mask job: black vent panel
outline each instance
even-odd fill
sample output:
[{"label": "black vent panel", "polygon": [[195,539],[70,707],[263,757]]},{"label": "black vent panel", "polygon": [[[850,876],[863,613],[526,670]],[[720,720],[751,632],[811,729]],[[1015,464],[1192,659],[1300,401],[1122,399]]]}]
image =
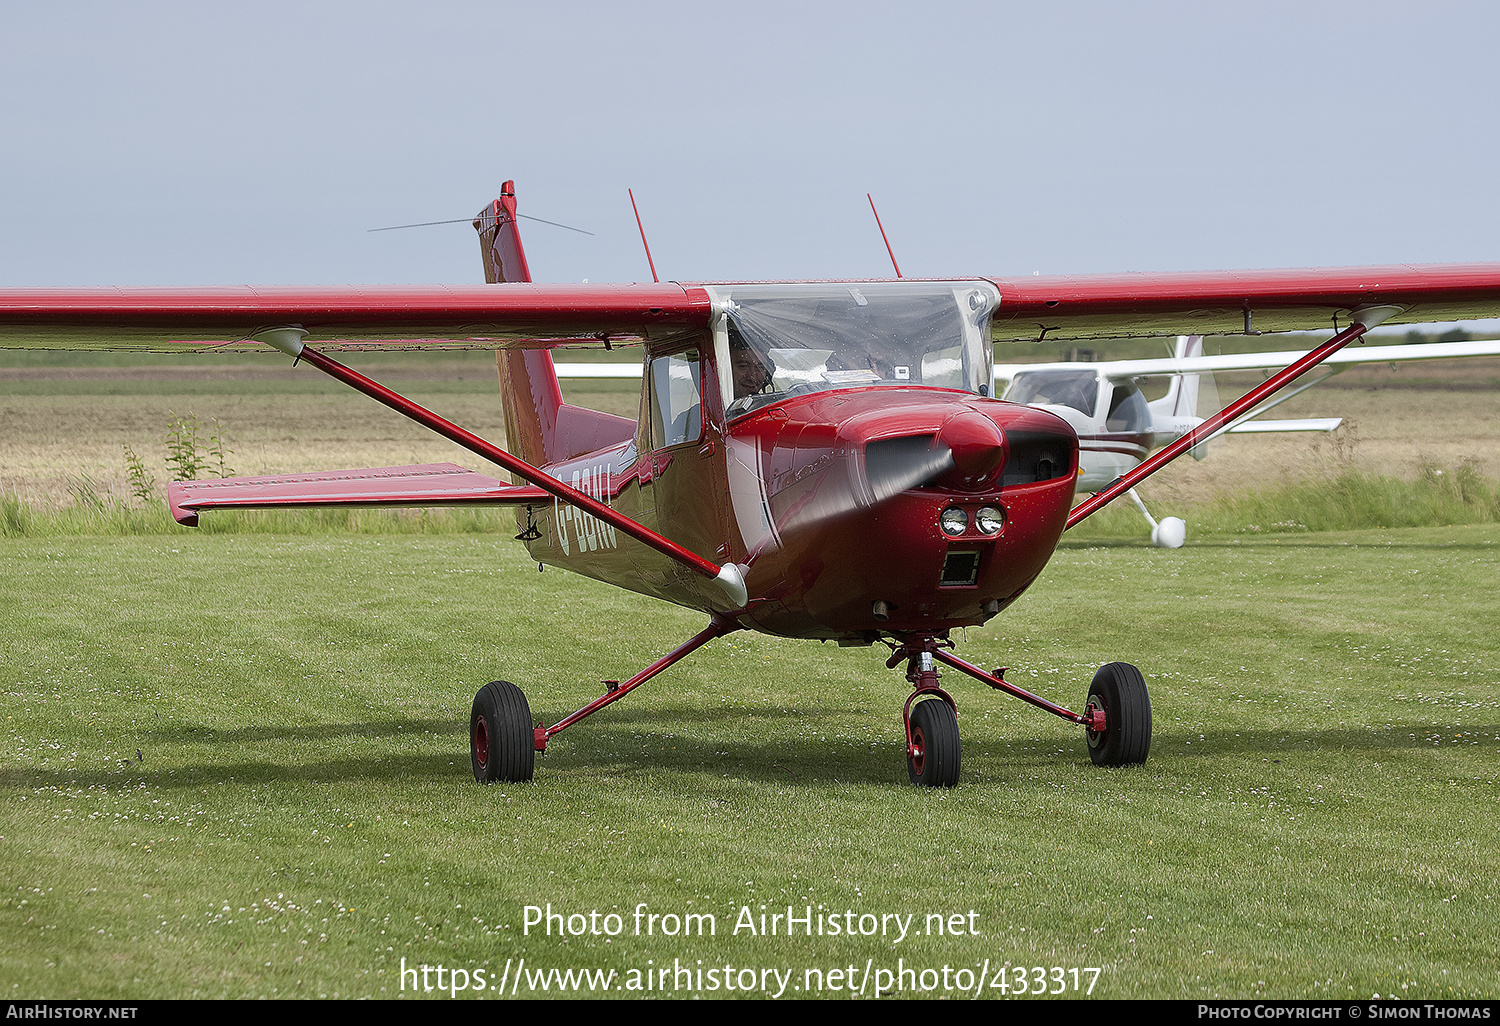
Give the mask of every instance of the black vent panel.
[{"label": "black vent panel", "polygon": [[981,553],[977,551],[950,550],[945,556],[939,587],[957,587],[972,586],[976,584],[979,571]]},{"label": "black vent panel", "polygon": [[1072,436],[1053,432],[1007,428],[1005,434],[1010,449],[1001,476],[1001,487],[1047,481],[1068,476],[1071,471],[1072,455],[1074,444]]}]

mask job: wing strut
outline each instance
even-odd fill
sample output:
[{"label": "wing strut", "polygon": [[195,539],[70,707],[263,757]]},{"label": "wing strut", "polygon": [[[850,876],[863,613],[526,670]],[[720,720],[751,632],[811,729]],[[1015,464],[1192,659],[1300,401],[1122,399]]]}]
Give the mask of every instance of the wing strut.
[{"label": "wing strut", "polygon": [[599,519],[718,584],[736,608],[743,608],[749,598],[740,568],[732,563],[718,566],[596,500],[354,370],[304,345],[305,330],[291,326],[260,331],[252,337],[306,362],[368,396],[574,506]]},{"label": "wing strut", "polygon": [[1268,379],[1263,383],[1143,462],[1133,470],[1117,479],[1109,486],[1073,508],[1069,513],[1066,528],[1072,527],[1180,455],[1206,439],[1221,427],[1304,373],[1388,318],[1402,312],[1402,308],[1394,306],[1369,306],[1353,310],[1353,323],[1326,342]]}]

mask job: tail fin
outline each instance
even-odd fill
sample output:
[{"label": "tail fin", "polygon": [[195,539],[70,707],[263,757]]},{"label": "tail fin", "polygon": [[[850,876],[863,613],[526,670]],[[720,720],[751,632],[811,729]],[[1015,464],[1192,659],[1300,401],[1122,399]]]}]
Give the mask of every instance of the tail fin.
[{"label": "tail fin", "polygon": [[[1153,413],[1159,411],[1169,416],[1180,417],[1203,416],[1197,412],[1200,380],[1198,373],[1173,375],[1166,395],[1152,403]],[[1178,359],[1189,358],[1202,355],[1202,336],[1178,336],[1174,356]]]},{"label": "tail fin", "polygon": [[479,234],[487,283],[512,282],[531,282],[531,278],[516,222],[516,204],[513,180],[502,184],[501,197],[495,200],[475,218],[473,224]]},{"label": "tail fin", "polygon": [[[1207,371],[1173,375],[1165,396],[1148,404],[1155,424],[1163,425],[1159,437],[1170,439],[1180,436],[1206,418],[1218,412],[1221,407],[1213,375]],[[1203,355],[1202,335],[1178,336],[1174,353],[1176,359],[1194,358]],[[1202,460],[1208,455],[1210,442],[1205,442],[1192,448],[1189,453],[1195,460]]]},{"label": "tail fin", "polygon": [[[501,349],[495,355],[503,404],[508,450],[535,467],[565,460],[633,437],[636,421],[564,404],[551,354],[544,349]],[[501,196],[475,217],[473,224],[479,235],[486,282],[492,283],[532,281],[518,229],[514,181],[502,185]]]}]

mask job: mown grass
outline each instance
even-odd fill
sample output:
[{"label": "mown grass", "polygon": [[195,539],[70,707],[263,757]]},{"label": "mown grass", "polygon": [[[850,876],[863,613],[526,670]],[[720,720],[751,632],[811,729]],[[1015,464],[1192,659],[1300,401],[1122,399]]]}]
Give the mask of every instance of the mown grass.
[{"label": "mown grass", "polygon": [[[0,540],[0,681],[7,703],[0,767],[0,983],[11,997],[399,996],[401,960],[496,973],[525,956],[529,968],[770,967],[786,970],[899,967],[977,971],[984,966],[1102,967],[1095,997],[1492,997],[1500,935],[1494,919],[1500,664],[1493,599],[1500,527],[1466,527],[1206,539],[1180,552],[1070,538],[1030,594],[1002,617],[960,639],[960,653],[1064,703],[1079,703],[1095,666],[1117,658],[1139,663],[1151,681],[1156,734],[1146,767],[1098,771],[1074,727],[951,676],[964,731],[963,782],[951,792],[919,792],[906,784],[898,728],[906,684],[872,651],[733,634],[556,740],[531,785],[479,788],[469,777],[465,728],[472,693],[489,678],[520,682],[538,715],[554,720],[702,627],[702,617],[534,565],[506,534],[38,536]],[[886,914],[975,913],[976,936],[762,938],[732,931],[740,908]],[[522,934],[526,905],[625,915],[621,937]],[[643,902],[650,912],[713,912],[715,937],[630,936],[630,914]]]}]

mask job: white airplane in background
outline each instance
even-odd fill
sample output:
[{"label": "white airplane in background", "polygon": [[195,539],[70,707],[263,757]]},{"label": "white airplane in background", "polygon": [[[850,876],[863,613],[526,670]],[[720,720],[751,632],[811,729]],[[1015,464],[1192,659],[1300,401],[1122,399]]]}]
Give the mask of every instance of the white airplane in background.
[{"label": "white airplane in background", "polygon": [[[1203,356],[1201,336],[1179,336],[1174,357],[1118,361],[996,364],[993,380],[1008,383],[1001,398],[1042,408],[1065,419],[1079,436],[1078,492],[1096,493],[1140,464],[1150,453],[1182,437],[1217,410],[1212,383],[1213,372],[1283,369],[1306,354],[1306,350]],[[1239,417],[1190,451],[1201,460],[1210,441],[1224,434],[1312,431],[1331,432],[1341,424],[1341,418],[1265,420],[1260,415],[1352,365],[1500,355],[1500,340],[1378,346],[1340,350],[1324,361],[1324,373]],[[577,379],[640,378],[640,363],[556,363],[557,377]],[[1186,522],[1179,517],[1154,518],[1133,488],[1128,493],[1150,525],[1153,546],[1181,548],[1186,538]],[[1166,395],[1147,402],[1138,382],[1151,377],[1171,377]]]},{"label": "white airplane in background", "polygon": [[[1078,492],[1097,493],[1140,464],[1150,453],[1182,437],[1216,411],[1216,399],[1208,399],[1213,372],[1282,369],[1306,354],[1304,350],[1203,356],[1201,336],[1179,336],[1174,357],[1157,359],[996,365],[994,378],[1010,382],[1001,398],[1043,408],[1067,420],[1080,438]],[[1340,418],[1262,420],[1262,414],[1352,365],[1500,355],[1500,339],[1462,342],[1380,346],[1341,350],[1324,362],[1325,372],[1236,418],[1189,452],[1201,460],[1209,441],[1224,434],[1308,431],[1331,432],[1340,425]],[[1153,518],[1134,488],[1127,492],[1151,526],[1152,545],[1177,549],[1185,543],[1186,523],[1179,517]],[[1139,390],[1140,379],[1165,376],[1172,379],[1164,397],[1148,402]]]}]

